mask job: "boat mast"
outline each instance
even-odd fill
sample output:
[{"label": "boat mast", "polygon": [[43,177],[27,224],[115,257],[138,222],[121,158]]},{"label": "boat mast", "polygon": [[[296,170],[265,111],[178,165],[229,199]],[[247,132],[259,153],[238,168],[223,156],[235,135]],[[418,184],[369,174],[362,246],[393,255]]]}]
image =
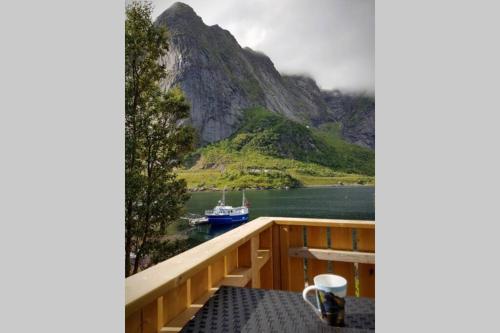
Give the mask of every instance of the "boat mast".
[{"label": "boat mast", "polygon": [[242,204],[242,207],[245,206],[245,192],[243,188]]},{"label": "boat mast", "polygon": [[222,203],[223,206],[225,206],[225,195],[226,185],[223,190]]}]

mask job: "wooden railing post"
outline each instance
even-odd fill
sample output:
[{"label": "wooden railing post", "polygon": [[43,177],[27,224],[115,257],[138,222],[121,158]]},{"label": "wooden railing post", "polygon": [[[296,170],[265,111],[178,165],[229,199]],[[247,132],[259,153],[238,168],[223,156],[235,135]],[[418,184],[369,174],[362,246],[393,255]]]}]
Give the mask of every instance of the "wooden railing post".
[{"label": "wooden railing post", "polygon": [[274,277],[273,265],[274,261],[273,244],[273,232],[272,227],[270,227],[264,231],[260,233],[259,237],[260,241],[259,248],[262,250],[269,250],[269,258],[267,262],[262,267],[260,271],[260,288],[269,289],[273,289]]},{"label": "wooden railing post", "polygon": [[227,260],[226,256],[224,256],[210,265],[210,275],[209,277],[211,286],[215,285],[217,283],[224,278],[228,274],[227,272],[226,263],[227,265]]},{"label": "wooden railing post", "polygon": [[[365,297],[375,297],[375,264],[359,264],[358,269],[360,296]],[[375,253],[375,229],[357,229],[357,250],[362,251]]]},{"label": "wooden railing post", "polygon": [[280,232],[279,236],[280,240],[280,250],[281,258],[280,256],[281,280],[281,290],[290,290],[290,268],[288,255],[289,241],[289,233],[288,226],[280,226]]},{"label": "wooden railing post", "polygon": [[125,332],[128,333],[142,333],[142,310],[139,310],[127,317],[125,321]]},{"label": "wooden railing post", "polygon": [[248,267],[246,268],[251,267],[251,246],[250,241],[247,241],[238,248],[238,266],[239,268]]},{"label": "wooden railing post", "polygon": [[288,251],[290,247],[294,247],[303,246],[303,226],[298,226],[289,225],[287,226],[281,226],[280,233],[281,268],[281,285],[283,290],[297,291],[301,291],[305,288],[304,273],[304,259],[300,258],[293,258],[288,256]]},{"label": "wooden railing post", "polygon": [[259,247],[259,237],[258,235],[251,238],[251,244],[250,249],[251,253],[251,257],[252,279],[252,287],[255,288],[260,288],[260,267],[258,267],[258,263],[257,258]]},{"label": "wooden railing post", "polygon": [[190,301],[190,281],[189,279],[183,283],[175,288],[168,291],[163,297],[163,324],[165,325],[170,322],[181,313],[186,310]]},{"label": "wooden railing post", "polygon": [[281,271],[282,273],[281,264],[280,238],[280,226],[273,224],[272,227],[272,254],[273,262],[272,260],[273,280],[273,289],[282,289],[281,280]]},{"label": "wooden railing post", "polygon": [[163,314],[159,312],[159,308],[163,305],[159,305],[160,299],[157,299],[142,309],[142,333],[156,333],[163,327],[162,318],[159,316]]},{"label": "wooden railing post", "polygon": [[230,273],[235,269],[238,267],[238,249],[236,248],[225,256],[226,260],[225,262],[226,266],[225,268],[226,274],[225,276]]}]

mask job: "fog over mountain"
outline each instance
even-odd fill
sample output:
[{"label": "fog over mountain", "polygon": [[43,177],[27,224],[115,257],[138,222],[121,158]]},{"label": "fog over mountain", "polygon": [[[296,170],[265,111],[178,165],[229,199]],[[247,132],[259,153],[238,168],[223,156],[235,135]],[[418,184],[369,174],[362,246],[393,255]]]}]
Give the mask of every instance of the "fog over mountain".
[{"label": "fog over mountain", "polygon": [[[177,2],[164,11],[156,20],[156,24],[167,27],[170,35],[170,48],[163,60],[166,66],[167,76],[162,83],[166,90],[174,86],[180,86],[190,101],[191,111],[190,120],[199,133],[202,144],[215,142],[230,136],[240,127],[244,112],[250,108],[261,107],[304,125],[317,127],[327,123],[336,123],[339,127],[342,137],[349,142],[374,149],[374,115],[375,103],[372,97],[361,94],[352,94],[334,90],[322,90],[312,77],[301,75],[286,75],[278,71],[273,60],[265,54],[240,45],[231,32],[216,24],[209,26],[188,4]],[[300,49],[300,44],[296,43],[295,48]]]},{"label": "fog over mountain", "polygon": [[[275,0],[271,1],[261,0],[244,1],[226,0],[184,0],[203,20],[209,26],[217,24],[231,33],[242,47],[248,47],[264,53],[271,58],[277,70],[285,74],[306,74],[314,79],[323,90],[339,89],[345,91],[361,91],[374,93],[374,0]],[[174,0],[153,0],[155,8],[154,15],[155,19],[176,1]]]}]

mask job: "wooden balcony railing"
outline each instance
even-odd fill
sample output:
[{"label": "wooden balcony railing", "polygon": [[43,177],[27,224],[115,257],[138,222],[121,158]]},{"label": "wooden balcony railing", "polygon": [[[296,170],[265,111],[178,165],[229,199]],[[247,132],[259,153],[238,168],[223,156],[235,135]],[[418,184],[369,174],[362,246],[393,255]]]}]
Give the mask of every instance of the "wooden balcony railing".
[{"label": "wooden balcony railing", "polygon": [[126,289],[125,320],[126,332],[142,333],[179,331],[184,325],[221,285],[302,291],[306,284],[313,284],[312,279],[315,275],[330,272],[344,276],[348,281],[348,295],[371,297],[375,297],[375,221],[366,221],[265,217],[260,217],[226,233],[134,275],[126,279]]}]

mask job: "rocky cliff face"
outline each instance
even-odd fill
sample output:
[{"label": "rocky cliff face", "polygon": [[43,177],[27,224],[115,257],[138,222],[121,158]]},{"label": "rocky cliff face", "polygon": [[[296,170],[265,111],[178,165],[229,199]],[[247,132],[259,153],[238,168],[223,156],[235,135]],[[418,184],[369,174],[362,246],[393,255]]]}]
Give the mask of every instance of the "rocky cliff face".
[{"label": "rocky cliff face", "polygon": [[[374,101],[369,107],[357,102],[358,97],[342,94],[338,92],[321,91],[313,79],[301,76],[286,76],[279,73],[268,56],[247,48],[241,48],[231,33],[216,25],[207,27],[191,7],[182,3],[175,3],[157,18],[156,24],[166,26],[170,34],[170,49],[164,60],[167,67],[168,76],[163,85],[167,89],[178,84],[183,90],[191,103],[191,122],[199,132],[202,144],[213,142],[226,138],[238,129],[245,108],[261,106],[299,122],[315,126],[325,122],[341,122],[343,136],[350,142],[374,148]],[[360,104],[364,109],[359,109]]]},{"label": "rocky cliff face", "polygon": [[362,94],[344,94],[337,90],[332,91],[322,91],[321,94],[323,99],[326,103],[331,111],[332,121],[337,122],[341,124],[342,134],[343,138],[347,141],[361,146],[373,149],[375,148],[375,101],[374,97]]}]

